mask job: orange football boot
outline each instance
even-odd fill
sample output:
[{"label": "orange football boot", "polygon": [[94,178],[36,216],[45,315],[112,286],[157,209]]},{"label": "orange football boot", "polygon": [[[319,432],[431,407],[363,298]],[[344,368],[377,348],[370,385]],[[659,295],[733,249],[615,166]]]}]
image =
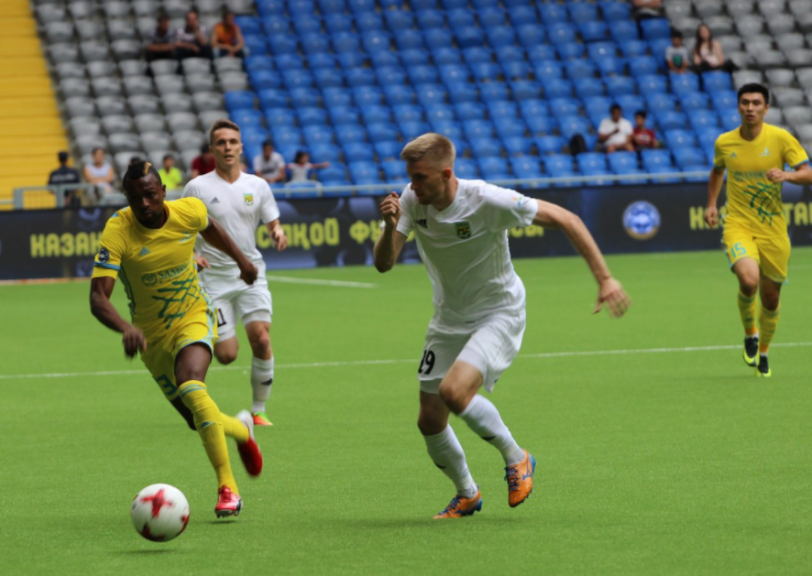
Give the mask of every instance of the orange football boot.
[{"label": "orange football boot", "polygon": [[529,497],[533,490],[533,479],[536,463],[534,457],[524,450],[525,457],[522,462],[505,468],[506,474],[505,479],[508,483],[509,495],[509,503],[510,507],[515,507],[521,504]]},{"label": "orange football boot", "polygon": [[459,518],[467,516],[471,516],[476,512],[480,511],[482,507],[482,501],[481,492],[478,490],[476,495],[472,498],[464,498],[458,495],[454,497],[448,506],[441,512],[434,516],[434,519],[442,519]]}]

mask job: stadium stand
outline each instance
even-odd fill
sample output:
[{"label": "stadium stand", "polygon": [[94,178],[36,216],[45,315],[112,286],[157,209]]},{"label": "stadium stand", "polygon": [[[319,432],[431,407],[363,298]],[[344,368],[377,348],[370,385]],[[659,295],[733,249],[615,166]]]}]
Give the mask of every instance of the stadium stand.
[{"label": "stadium stand", "polygon": [[[250,163],[265,139],[272,138],[287,161],[301,148],[308,148],[314,161],[331,161],[333,166],[319,175],[326,185],[373,184],[405,176],[391,164],[406,141],[429,129],[451,136],[460,151],[460,174],[498,179],[570,175],[656,173],[672,167],[686,170],[709,169],[715,136],[738,125],[734,90],[747,81],[769,81],[775,93],[769,121],[789,124],[807,143],[812,131],[807,105],[812,94],[812,72],[805,34],[812,32],[811,0],[737,0],[726,3],[710,0],[671,0],[665,3],[667,18],[632,21],[629,1],[535,3],[528,0],[414,0],[408,3],[385,0],[199,0],[195,2],[209,31],[224,4],[234,10],[250,51],[244,61],[229,59],[142,62],[139,50],[144,38],[152,31],[159,8],[167,11],[176,29],[191,3],[178,0],[89,1],[35,0],[35,9],[76,153],[86,155],[93,146],[102,145],[118,158],[174,152],[184,170],[213,118],[228,115],[244,128],[245,154]],[[596,128],[614,101],[620,104],[628,118],[639,108],[649,111],[649,124],[668,148],[655,154],[595,159]],[[668,74],[664,59],[672,26],[684,33],[690,50],[697,25],[708,23],[739,70],[731,76],[725,72]],[[582,134],[590,150],[583,158],[562,157],[571,136]],[[53,142],[47,151],[51,158],[58,146]]]}]

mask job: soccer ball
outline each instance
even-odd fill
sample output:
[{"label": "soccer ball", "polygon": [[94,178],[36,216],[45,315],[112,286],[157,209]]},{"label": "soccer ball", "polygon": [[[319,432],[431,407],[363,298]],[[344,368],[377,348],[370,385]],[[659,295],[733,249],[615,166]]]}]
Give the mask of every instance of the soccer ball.
[{"label": "soccer ball", "polygon": [[156,542],[167,542],[179,536],[186,528],[189,517],[189,507],[187,499],[179,489],[167,484],[153,484],[141,490],[132,502],[131,517],[136,531],[146,539]]}]

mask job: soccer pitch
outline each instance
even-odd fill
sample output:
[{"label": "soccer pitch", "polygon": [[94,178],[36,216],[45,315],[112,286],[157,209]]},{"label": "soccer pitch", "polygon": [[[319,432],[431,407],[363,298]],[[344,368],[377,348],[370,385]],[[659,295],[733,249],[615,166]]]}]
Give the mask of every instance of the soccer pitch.
[{"label": "soccer pitch", "polygon": [[[417,370],[431,307],[431,289],[423,266],[400,266],[382,276],[371,268],[334,268],[270,273],[275,313],[272,334],[277,369],[269,410],[274,426],[256,433],[266,459],[262,477],[249,480],[230,441],[231,456],[246,507],[236,521],[215,520],[216,482],[198,438],[168,404],[140,361],[126,362],[118,336],[99,325],[89,312],[87,283],[1,286],[0,447],[3,502],[0,553],[3,574],[411,574],[782,574],[808,574],[812,563],[812,497],[810,354],[812,350],[812,249],[795,249],[782,302],[782,320],[770,355],[773,379],[759,379],[743,363],[734,281],[721,252],[610,257],[609,264],[634,301],[628,316],[619,320],[590,314],[597,290],[583,261],[573,258],[515,261],[528,293],[528,325],[521,354],[491,395],[518,442],[537,456],[535,494],[521,507],[509,509],[501,456],[458,420],[452,420],[484,497],[483,511],[472,518],[440,522],[430,519],[453,497],[453,486],[431,463],[417,429]],[[179,539],[166,544],[152,544],[136,534],[128,518],[131,499],[143,487],[156,481],[175,485],[185,493],[192,507],[189,527]],[[248,407],[250,350],[244,339],[236,367],[213,366],[207,381],[213,398],[226,413]],[[113,301],[125,311],[123,288],[117,286]]]}]

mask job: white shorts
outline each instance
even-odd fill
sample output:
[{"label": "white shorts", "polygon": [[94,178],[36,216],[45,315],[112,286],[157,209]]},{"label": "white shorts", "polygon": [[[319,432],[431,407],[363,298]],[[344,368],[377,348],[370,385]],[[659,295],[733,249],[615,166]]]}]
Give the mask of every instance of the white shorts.
[{"label": "white shorts", "polygon": [[201,277],[201,283],[211,298],[216,311],[218,334],[218,340],[226,340],[236,335],[236,324],[239,319],[245,325],[253,321],[271,322],[272,316],[272,300],[265,275],[260,274],[254,284],[249,285],[238,278],[225,278],[221,276],[208,275],[204,273]]},{"label": "white shorts", "polygon": [[434,318],[430,322],[426,337],[424,349],[418,373],[421,391],[432,394],[437,394],[441,381],[456,360],[464,361],[478,369],[483,376],[485,389],[491,393],[496,382],[510,365],[520,350],[526,323],[526,313],[522,310],[518,312],[494,314],[470,325],[447,325]]}]

